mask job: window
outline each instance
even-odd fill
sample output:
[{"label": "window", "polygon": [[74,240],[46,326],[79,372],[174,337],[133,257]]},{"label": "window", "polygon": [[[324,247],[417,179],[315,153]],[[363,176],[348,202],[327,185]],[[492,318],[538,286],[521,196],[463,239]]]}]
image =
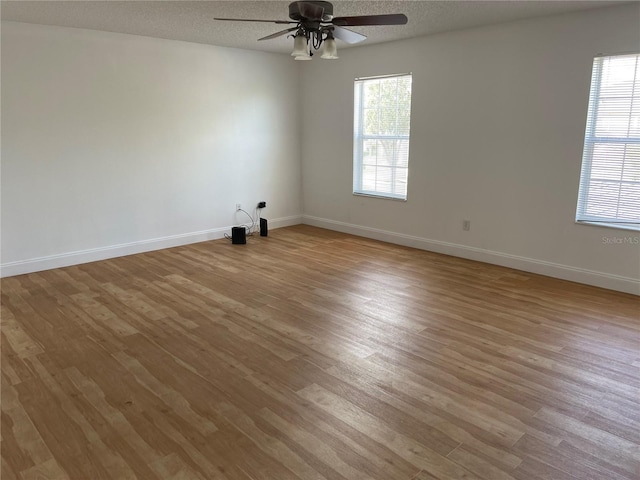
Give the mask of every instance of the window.
[{"label": "window", "polygon": [[406,74],[354,80],[354,160],[353,193],[406,200],[407,192],[412,75]]},{"label": "window", "polygon": [[625,55],[595,57],[593,67],[578,200],[576,221],[640,230],[640,54],[628,54]]}]

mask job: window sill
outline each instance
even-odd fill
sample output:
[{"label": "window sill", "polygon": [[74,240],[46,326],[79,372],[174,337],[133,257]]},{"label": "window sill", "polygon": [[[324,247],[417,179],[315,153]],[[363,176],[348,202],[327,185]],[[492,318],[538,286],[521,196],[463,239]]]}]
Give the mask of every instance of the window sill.
[{"label": "window sill", "polygon": [[382,199],[398,201],[402,202],[406,202],[408,198],[397,197],[378,194],[367,193],[353,192],[353,196],[357,196],[375,198]]},{"label": "window sill", "polygon": [[597,222],[585,220],[576,220],[575,223],[582,225],[586,225],[617,229],[621,230],[634,231],[640,231],[640,225],[636,224],[625,224],[615,223]]}]

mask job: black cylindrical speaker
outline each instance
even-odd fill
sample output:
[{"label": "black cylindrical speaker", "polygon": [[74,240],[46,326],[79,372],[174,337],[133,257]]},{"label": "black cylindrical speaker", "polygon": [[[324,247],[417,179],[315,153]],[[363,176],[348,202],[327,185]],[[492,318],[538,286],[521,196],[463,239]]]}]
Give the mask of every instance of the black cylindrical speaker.
[{"label": "black cylindrical speaker", "polygon": [[262,236],[264,237],[268,236],[268,223],[266,219],[262,218],[260,220],[260,236]]},{"label": "black cylindrical speaker", "polygon": [[232,227],[232,244],[246,244],[246,231],[244,227]]}]

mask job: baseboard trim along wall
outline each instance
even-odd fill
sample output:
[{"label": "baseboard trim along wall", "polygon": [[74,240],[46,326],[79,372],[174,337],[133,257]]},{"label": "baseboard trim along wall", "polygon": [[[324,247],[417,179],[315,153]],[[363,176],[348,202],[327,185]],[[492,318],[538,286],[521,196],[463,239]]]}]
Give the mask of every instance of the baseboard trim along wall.
[{"label": "baseboard trim along wall", "polygon": [[633,278],[620,276],[549,262],[523,257],[457,244],[397,233],[313,216],[304,215],[301,223],[396,244],[492,264],[566,280],[637,295],[640,295],[640,281]]},{"label": "baseboard trim along wall", "polygon": [[[231,234],[231,226],[224,227],[134,242],[60,254],[0,264],[0,277],[6,277],[75,265],[135,254],[212,240],[223,238],[225,233]],[[298,224],[303,220],[301,215],[273,219],[269,219],[269,230]]]}]

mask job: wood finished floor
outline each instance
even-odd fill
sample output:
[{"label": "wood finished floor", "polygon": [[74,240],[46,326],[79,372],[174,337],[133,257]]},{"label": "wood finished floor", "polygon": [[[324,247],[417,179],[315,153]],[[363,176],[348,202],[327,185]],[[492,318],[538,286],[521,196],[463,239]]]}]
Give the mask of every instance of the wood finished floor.
[{"label": "wood finished floor", "polygon": [[273,230],[268,238],[252,238],[243,246],[216,241],[21,276],[2,279],[2,351],[1,479],[184,479],[301,480],[568,479],[637,480],[640,476],[640,298],[628,295],[304,226]]}]

